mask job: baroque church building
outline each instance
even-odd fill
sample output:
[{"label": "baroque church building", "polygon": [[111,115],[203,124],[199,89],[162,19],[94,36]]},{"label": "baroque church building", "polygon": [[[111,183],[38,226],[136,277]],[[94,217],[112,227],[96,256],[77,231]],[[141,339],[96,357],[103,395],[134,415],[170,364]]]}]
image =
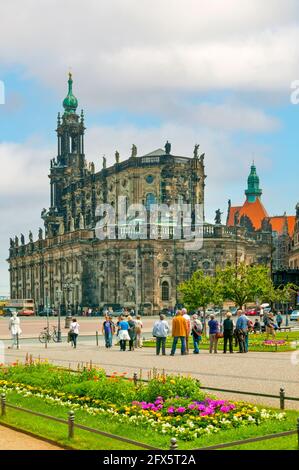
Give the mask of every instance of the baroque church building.
[{"label": "baroque church building", "polygon": [[42,210],[43,229],[39,228],[37,241],[30,231],[27,243],[23,234],[10,239],[9,261],[11,299],[34,299],[37,309],[60,306],[63,312],[69,308],[77,314],[85,307],[99,308],[105,304],[119,304],[145,314],[155,314],[164,308],[172,308],[179,303],[178,285],[191,276],[194,271],[201,268],[207,275],[213,275],[217,267],[244,261],[249,264],[259,263],[269,265],[271,261],[271,231],[268,225],[256,231],[246,225],[222,224],[220,210],[216,211],[215,224],[207,224],[202,218],[200,232],[203,239],[202,245],[173,235],[178,226],[169,209],[168,219],[160,215],[154,227],[154,237],[152,227],[148,231],[149,213],[143,220],[137,209],[131,222],[102,224],[108,236],[98,237],[96,227],[105,220],[106,213],[99,214],[98,206],[110,206],[118,218],[118,202],[121,197],[127,208],[140,203],[149,211],[154,204],[161,204],[169,208],[174,204],[188,204],[190,208],[190,224],[194,232],[197,226],[195,215],[197,207],[204,207],[205,171],[203,154],[199,155],[197,144],[191,156],[174,155],[168,141],[164,147],[144,155],[139,155],[135,144],[128,159],[120,161],[119,153],[115,152],[115,163],[108,168],[104,157],[101,171],[96,172],[94,163],[87,163],[84,151],[85,124],[83,111],[77,115],[78,102],[73,93],[73,81],[70,73],[68,83],[68,94],[63,102],[64,114],[57,121],[57,155],[50,161],[50,208]]}]

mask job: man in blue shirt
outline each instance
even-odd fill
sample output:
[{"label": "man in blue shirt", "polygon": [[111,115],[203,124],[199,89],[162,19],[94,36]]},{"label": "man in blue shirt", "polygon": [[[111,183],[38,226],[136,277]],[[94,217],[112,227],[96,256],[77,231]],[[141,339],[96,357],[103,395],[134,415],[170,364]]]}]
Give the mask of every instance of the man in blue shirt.
[{"label": "man in blue shirt", "polygon": [[237,313],[238,317],[236,325],[236,329],[239,346],[239,352],[242,353],[248,352],[248,319],[245,314],[242,310],[238,310]]}]

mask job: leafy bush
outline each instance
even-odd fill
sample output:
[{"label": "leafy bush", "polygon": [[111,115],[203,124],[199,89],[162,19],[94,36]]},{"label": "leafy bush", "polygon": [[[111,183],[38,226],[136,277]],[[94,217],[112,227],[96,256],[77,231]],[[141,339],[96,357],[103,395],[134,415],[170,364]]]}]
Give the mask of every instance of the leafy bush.
[{"label": "leafy bush", "polygon": [[49,364],[36,362],[31,364],[25,365],[17,364],[12,367],[5,368],[7,367],[0,368],[0,378],[20,383],[47,388],[60,390],[64,385],[80,383],[95,377],[99,378],[101,377],[105,377],[105,371],[103,370],[86,369],[79,373],[61,369]]},{"label": "leafy bush", "polygon": [[138,397],[140,400],[151,401],[155,400],[158,395],[164,399],[179,397],[184,398],[201,399],[204,395],[200,389],[200,382],[192,377],[176,376],[172,375],[168,376],[155,377],[148,382],[148,386],[140,390],[138,394]]},{"label": "leafy bush", "polygon": [[110,378],[102,378],[99,380],[91,380],[75,384],[70,384],[63,386],[61,390],[64,392],[73,394],[81,397],[85,396],[90,398],[117,404],[129,403],[136,398],[136,389],[133,382],[122,378],[118,379]]}]

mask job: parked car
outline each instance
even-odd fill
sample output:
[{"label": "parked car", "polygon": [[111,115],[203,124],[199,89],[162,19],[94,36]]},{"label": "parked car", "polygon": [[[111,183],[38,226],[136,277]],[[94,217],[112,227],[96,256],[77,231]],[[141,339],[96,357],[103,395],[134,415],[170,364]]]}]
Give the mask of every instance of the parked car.
[{"label": "parked car", "polygon": [[293,321],[299,321],[299,310],[295,310],[291,313],[290,318],[290,320]]},{"label": "parked car", "polygon": [[237,307],[229,307],[229,311],[230,311],[232,315],[236,315],[238,310]]},{"label": "parked car", "polygon": [[263,309],[264,315],[266,313],[270,313],[271,311],[271,307],[266,307]]},{"label": "parked car", "polygon": [[245,312],[246,316],[258,316],[259,314],[258,310],[254,308],[253,309],[249,309]]},{"label": "parked car", "polygon": [[215,310],[212,308],[207,308],[206,311],[206,316],[213,314],[215,315]]},{"label": "parked car", "polygon": [[41,316],[53,316],[54,314],[53,309],[49,308],[50,309],[45,309],[38,312],[38,315]]},{"label": "parked car", "polygon": [[33,311],[31,310],[27,310],[23,309],[25,310],[21,310],[18,312],[18,316],[33,316],[35,315]]}]

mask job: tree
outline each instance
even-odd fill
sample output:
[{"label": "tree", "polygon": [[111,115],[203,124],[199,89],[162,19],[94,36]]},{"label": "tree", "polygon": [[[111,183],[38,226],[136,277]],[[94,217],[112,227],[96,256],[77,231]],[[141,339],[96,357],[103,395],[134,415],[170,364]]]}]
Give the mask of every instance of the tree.
[{"label": "tree", "polygon": [[179,285],[178,289],[181,293],[183,302],[186,307],[193,310],[197,310],[199,307],[203,307],[204,317],[204,329],[205,331],[206,309],[209,304],[215,304],[213,305],[221,304],[223,300],[217,283],[215,277],[207,276],[204,275],[203,271],[199,270],[194,272],[191,278]]},{"label": "tree", "polygon": [[269,298],[272,303],[277,304],[286,304],[291,302],[293,298],[297,293],[299,288],[298,287],[298,286],[292,283],[288,283],[288,284],[280,286],[276,288],[275,289],[273,285],[273,290]]},{"label": "tree", "polygon": [[203,271],[199,270],[194,272],[191,278],[179,285],[178,289],[181,293],[183,302],[189,309],[196,310],[201,307],[205,310],[209,304],[218,304],[223,302],[218,286],[214,277],[204,275]]},{"label": "tree", "polygon": [[217,269],[215,279],[219,291],[224,299],[234,302],[237,307],[241,309],[246,303],[259,301],[260,302],[266,301],[273,292],[273,284],[267,267],[258,265],[254,266],[249,266],[244,263],[240,263],[237,267],[233,266],[228,266],[223,269]]}]

